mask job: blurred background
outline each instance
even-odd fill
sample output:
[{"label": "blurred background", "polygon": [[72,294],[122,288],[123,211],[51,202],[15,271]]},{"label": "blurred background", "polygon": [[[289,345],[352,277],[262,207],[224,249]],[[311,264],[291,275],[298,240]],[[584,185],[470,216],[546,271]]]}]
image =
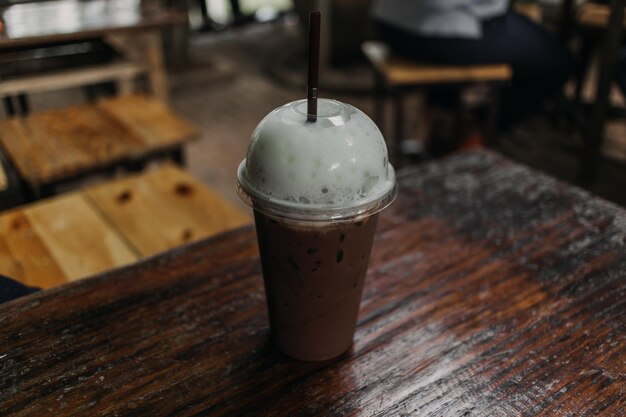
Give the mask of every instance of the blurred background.
[{"label": "blurred background", "polygon": [[[236,168],[245,155],[252,131],[267,113],[288,101],[305,98],[308,12],[321,10],[320,95],[354,104],[375,120],[386,138],[391,160],[397,169],[434,160],[468,149],[487,148],[619,204],[626,205],[626,50],[623,46],[624,0],[591,2],[575,0],[458,0],[479,24],[453,14],[424,21],[422,5],[433,1],[363,0],[58,0],[36,1],[0,0],[0,256],[0,273],[27,282],[35,274],[53,278],[37,286],[46,287],[106,270],[252,221],[250,212],[235,192]],[[415,22],[418,30],[408,42],[401,38]],[[56,279],[52,263],[61,265]],[[405,7],[417,14],[402,14]]]},{"label": "blurred background", "polygon": [[[96,64],[119,58],[124,52],[119,44],[98,33],[79,39],[10,44],[9,40],[32,36],[33,28],[41,32],[49,25],[52,31],[78,32],[97,24],[129,25],[138,23],[141,11],[169,10],[184,15],[185,22],[158,27],[168,85],[167,102],[174,111],[199,127],[199,139],[185,146],[186,166],[191,173],[235,204],[241,205],[234,191],[234,174],[237,165],[244,155],[251,132],[264,115],[282,103],[304,97],[307,12],[320,9],[323,14],[321,95],[350,102],[380,121],[381,114],[375,114],[375,71],[363,52],[363,42],[377,39],[376,25],[371,16],[371,2],[366,0],[318,1],[308,0],[222,0],[174,1],[160,0],[30,1],[2,0],[2,12],[4,45],[0,55],[2,80],[11,80],[28,72],[36,74]],[[601,160],[594,175],[581,176],[580,167],[585,131],[593,121],[602,41],[610,21],[588,23],[580,21],[582,2],[543,0],[517,2],[512,6],[555,35],[585,69],[572,75],[563,88],[563,92],[517,120],[513,126],[499,132],[494,148],[515,159],[572,183],[576,183],[606,198],[621,204],[626,204],[626,127],[619,117],[625,101],[614,82],[609,93],[610,106],[602,120]],[[402,98],[403,119],[399,122],[394,114],[393,98],[384,103],[384,135],[400,147],[398,165],[418,163],[465,146],[487,146],[482,133],[485,122],[480,110],[471,110],[492,99],[479,81],[459,87],[463,102],[469,103],[470,111],[454,108],[471,132],[460,133],[454,120],[427,127],[428,96],[438,96],[440,90],[407,86]],[[20,110],[20,100],[26,101],[30,113],[68,106],[117,93],[102,83],[5,96],[4,116]],[[9,109],[8,96],[13,96],[14,109]],[[445,146],[432,145],[437,139]],[[581,122],[587,114],[589,122]]]}]

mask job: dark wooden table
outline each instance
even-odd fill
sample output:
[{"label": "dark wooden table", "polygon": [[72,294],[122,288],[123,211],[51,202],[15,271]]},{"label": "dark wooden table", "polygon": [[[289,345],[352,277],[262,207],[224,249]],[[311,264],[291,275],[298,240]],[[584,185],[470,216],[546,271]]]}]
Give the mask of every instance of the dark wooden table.
[{"label": "dark wooden table", "polygon": [[92,0],[88,1],[74,0],[48,0],[0,7],[0,19],[5,23],[0,29],[0,50],[24,46],[43,45],[50,43],[97,38],[113,33],[135,33],[150,29],[159,29],[173,25],[186,23],[187,19],[181,13],[156,7],[142,7],[140,0]]},{"label": "dark wooden table", "polygon": [[[134,62],[142,64],[147,68],[152,90],[156,96],[163,100],[168,99],[168,81],[163,61],[161,35],[163,29],[187,23],[187,15],[181,12],[154,6],[143,6],[140,0],[50,0],[31,3],[17,4],[0,8],[0,53],[24,47],[43,47],[66,42],[74,42],[97,39],[102,39],[109,43]],[[61,82],[57,79],[52,79],[52,84]]]},{"label": "dark wooden table", "polygon": [[325,363],[300,363],[286,358],[270,344],[258,252],[253,227],[245,227],[94,278],[70,284],[0,306],[0,414],[27,416],[99,415],[326,416],[621,416],[626,408],[626,277],[626,210],[488,152],[472,152],[402,172],[400,198],[380,219],[353,348],[345,357]]}]

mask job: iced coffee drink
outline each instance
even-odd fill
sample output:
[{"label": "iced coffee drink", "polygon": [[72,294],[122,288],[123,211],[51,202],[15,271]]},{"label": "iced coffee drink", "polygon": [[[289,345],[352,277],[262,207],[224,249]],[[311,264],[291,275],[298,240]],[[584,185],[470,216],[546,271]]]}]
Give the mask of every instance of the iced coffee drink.
[{"label": "iced coffee drink", "polygon": [[338,356],[350,347],[355,328],[378,212],[390,204],[396,193],[395,172],[388,162],[385,142],[376,125],[360,110],[334,100],[319,100],[316,123],[307,122],[306,100],[289,103],[271,112],[259,125],[253,134],[246,158],[238,169],[238,189],[241,195],[254,209],[272,337],[280,349],[288,355],[301,360],[324,360]]}]

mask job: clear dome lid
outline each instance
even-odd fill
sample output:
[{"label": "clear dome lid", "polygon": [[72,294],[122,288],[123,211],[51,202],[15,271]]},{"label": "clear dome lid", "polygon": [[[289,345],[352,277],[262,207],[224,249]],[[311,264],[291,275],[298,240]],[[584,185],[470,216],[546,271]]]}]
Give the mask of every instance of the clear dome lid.
[{"label": "clear dome lid", "polygon": [[369,117],[353,106],[329,99],[319,99],[317,122],[307,122],[307,100],[291,102],[272,111],[259,124],[253,133],[246,157],[241,163],[238,170],[238,190],[243,200],[258,210],[274,216],[306,220],[337,220],[350,218],[366,213],[371,214],[384,208],[392,202],[397,192],[395,172],[388,160],[387,148],[381,132]]}]

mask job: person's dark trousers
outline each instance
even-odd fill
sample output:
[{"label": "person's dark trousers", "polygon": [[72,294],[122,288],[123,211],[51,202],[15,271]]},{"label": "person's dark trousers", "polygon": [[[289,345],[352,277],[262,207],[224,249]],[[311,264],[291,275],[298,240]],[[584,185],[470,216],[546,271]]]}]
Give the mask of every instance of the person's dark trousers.
[{"label": "person's dark trousers", "polygon": [[618,68],[616,76],[618,85],[623,96],[626,97],[626,46],[622,46],[618,53]]},{"label": "person's dark trousers", "polygon": [[39,291],[39,289],[31,287],[26,286],[18,282],[8,278],[0,275],[0,304],[14,299],[20,297]]},{"label": "person's dark trousers", "polygon": [[511,84],[503,93],[503,100],[501,114],[501,126],[507,127],[520,117],[534,110],[540,110],[540,105],[544,99],[559,92],[575,68],[575,61],[559,40],[545,29],[517,13],[510,11],[503,15],[483,22],[481,39],[473,39],[446,37],[419,36],[383,23],[379,23],[379,36],[397,53],[418,61],[457,65],[472,65],[506,63],[512,67],[513,77]]}]

